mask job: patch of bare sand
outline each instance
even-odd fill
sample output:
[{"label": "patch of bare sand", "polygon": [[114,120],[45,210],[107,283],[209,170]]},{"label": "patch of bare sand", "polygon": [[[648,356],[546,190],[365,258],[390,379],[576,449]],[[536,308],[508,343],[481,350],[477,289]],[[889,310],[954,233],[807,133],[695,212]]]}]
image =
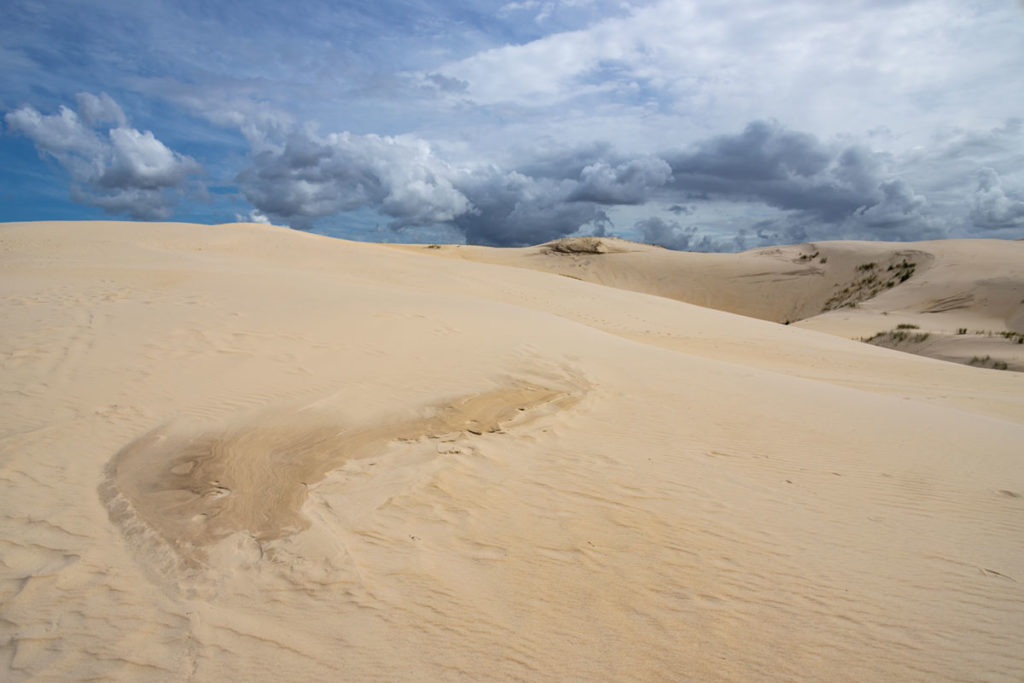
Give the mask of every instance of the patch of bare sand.
[{"label": "patch of bare sand", "polygon": [[4,679],[226,680],[566,680],[1015,680],[1024,665],[1024,558],[1020,546],[1024,492],[1024,376],[949,364],[830,336],[521,268],[448,260],[255,225],[88,223],[0,225],[3,265],[0,428],[0,660]]}]

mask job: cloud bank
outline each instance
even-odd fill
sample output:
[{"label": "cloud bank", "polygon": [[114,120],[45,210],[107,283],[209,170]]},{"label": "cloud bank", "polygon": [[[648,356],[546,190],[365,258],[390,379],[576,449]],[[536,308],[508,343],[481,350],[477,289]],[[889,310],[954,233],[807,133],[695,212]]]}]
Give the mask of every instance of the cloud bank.
[{"label": "cloud bank", "polygon": [[[582,226],[601,222],[606,218],[598,206],[602,192],[623,194],[635,190],[636,180],[628,169],[622,170],[621,177],[602,178],[597,184],[531,177],[517,171],[505,171],[491,165],[457,165],[438,158],[426,140],[410,137],[359,136],[346,133],[320,136],[309,130],[292,134],[282,145],[255,153],[236,179],[243,193],[256,209],[274,220],[301,228],[310,228],[316,219],[368,207],[390,219],[389,228],[400,230],[418,226],[446,225],[455,228],[471,243],[502,245],[533,244],[574,232]],[[587,195],[587,200],[574,196],[578,191]]]},{"label": "cloud bank", "polygon": [[[754,120],[737,132],[714,135],[682,146],[631,156],[604,142],[539,154],[517,167],[446,158],[425,139],[411,135],[387,136],[346,132],[319,134],[313,126],[300,127],[275,121],[246,135],[251,151],[234,181],[251,208],[246,214],[303,229],[315,229],[319,221],[366,209],[384,218],[386,228],[415,239],[416,230],[443,228],[470,243],[503,246],[530,245],[573,234],[617,234],[677,249],[709,251],[742,249],[752,245],[819,239],[932,239],[960,233],[1000,236],[1024,229],[1024,194],[1013,168],[1002,169],[1016,180],[1009,184],[996,168],[964,163],[967,148],[980,160],[1005,161],[1007,149],[1024,148],[1024,126],[1014,120],[987,132],[961,132],[945,145],[899,157],[856,140],[824,139],[770,120]],[[76,110],[63,106],[49,116],[27,105],[5,115],[8,131],[29,138],[41,156],[54,159],[70,176],[72,198],[110,213],[138,219],[168,219],[177,201],[196,186],[202,168],[194,159],[171,150],[151,133],[131,127],[122,108],[107,94],[78,93]],[[736,207],[746,207],[755,218],[735,214]]]},{"label": "cloud bank", "polygon": [[[716,135],[681,148],[628,157],[606,143],[550,155],[513,169],[443,159],[427,141],[411,136],[386,137],[346,133],[321,136],[310,130],[293,133],[282,144],[254,153],[236,179],[244,194],[258,211],[276,221],[307,229],[319,219],[358,209],[371,209],[386,217],[394,231],[441,225],[457,230],[471,243],[506,246],[533,244],[580,232],[603,234],[615,231],[675,249],[715,250],[744,248],[749,240],[765,242],[831,238],[903,240],[942,237],[958,222],[979,233],[1024,225],[1024,204],[1004,188],[994,169],[981,170],[976,190],[939,193],[933,200],[917,190],[908,178],[915,170],[860,142],[826,141],[806,132],[790,130],[777,122],[757,120],[736,133]],[[725,203],[758,208],[769,218],[725,224],[708,209]],[[615,225],[609,212],[624,207],[652,213],[625,226]]]}]

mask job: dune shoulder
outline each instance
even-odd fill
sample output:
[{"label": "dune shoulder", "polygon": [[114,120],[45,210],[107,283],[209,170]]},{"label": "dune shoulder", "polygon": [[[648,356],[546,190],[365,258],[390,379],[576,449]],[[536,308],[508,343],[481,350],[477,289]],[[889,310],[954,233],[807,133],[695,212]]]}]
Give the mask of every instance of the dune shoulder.
[{"label": "dune shoulder", "polygon": [[[1024,345],[1016,345],[1024,327],[1024,242],[986,239],[965,239],[910,243],[855,242],[825,242],[762,248],[736,254],[712,254],[679,252],[613,238],[567,238],[531,248],[507,249],[467,246],[404,247],[439,255],[539,270],[599,284],[646,293],[775,322],[791,324],[853,339],[866,339],[889,348],[973,366],[1017,370],[1024,369]],[[930,336],[926,344],[884,334],[902,326]]]}]

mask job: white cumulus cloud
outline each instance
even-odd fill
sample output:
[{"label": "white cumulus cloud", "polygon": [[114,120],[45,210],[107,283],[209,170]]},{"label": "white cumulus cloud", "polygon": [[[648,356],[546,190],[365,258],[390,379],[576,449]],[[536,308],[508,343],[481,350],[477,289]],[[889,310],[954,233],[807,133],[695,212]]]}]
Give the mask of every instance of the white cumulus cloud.
[{"label": "white cumulus cloud", "polygon": [[[31,139],[40,155],[51,157],[67,170],[71,178],[71,195],[75,201],[99,207],[112,214],[146,220],[165,219],[171,217],[176,192],[184,189],[191,176],[201,172],[201,167],[193,158],[173,152],[149,131],[141,131],[127,126],[127,118],[118,104],[105,93],[98,95],[80,93],[77,97],[78,113],[62,105],[56,114],[43,114],[31,106],[25,106],[6,114],[5,120],[11,132],[22,134]],[[103,130],[106,123],[113,123],[114,127]]]}]

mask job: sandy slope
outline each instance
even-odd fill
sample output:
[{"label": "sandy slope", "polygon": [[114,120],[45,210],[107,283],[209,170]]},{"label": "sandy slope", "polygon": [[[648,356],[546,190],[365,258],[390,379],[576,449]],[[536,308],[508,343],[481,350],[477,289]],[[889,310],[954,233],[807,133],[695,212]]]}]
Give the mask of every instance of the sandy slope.
[{"label": "sandy slope", "polygon": [[248,680],[1018,680],[1024,670],[1024,375],[943,363],[831,336],[540,272],[336,240],[258,225],[81,223],[0,225],[3,321],[0,420],[0,675],[3,679]]},{"label": "sandy slope", "polygon": [[1001,361],[1012,370],[1024,371],[1024,334],[1009,339],[999,334],[1008,331],[1024,333],[1024,241],[986,240],[954,240],[912,243],[832,242],[763,248],[737,254],[711,254],[680,252],[611,238],[570,238],[523,249],[499,249],[471,246],[408,246],[399,248],[443,256],[534,269],[624,289],[652,294],[776,322],[798,322],[801,326],[858,340],[902,325],[917,325],[918,334],[929,332],[928,342],[888,344],[893,348],[960,363],[989,358],[988,366]]}]

